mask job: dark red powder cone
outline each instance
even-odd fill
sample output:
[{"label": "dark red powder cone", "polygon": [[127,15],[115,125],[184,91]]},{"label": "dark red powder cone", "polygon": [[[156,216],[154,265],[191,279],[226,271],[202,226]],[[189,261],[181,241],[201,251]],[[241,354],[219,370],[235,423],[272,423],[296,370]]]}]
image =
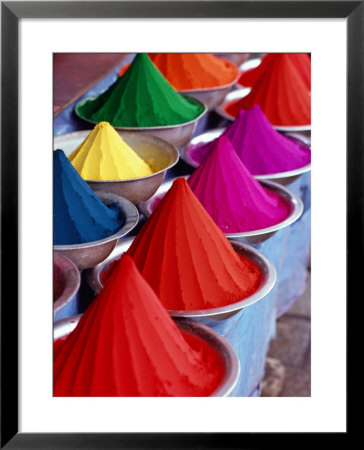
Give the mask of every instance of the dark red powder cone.
[{"label": "dark red powder cone", "polygon": [[311,90],[311,59],[308,54],[304,53],[287,53],[285,54],[268,54],[264,56],[260,64],[255,68],[246,71],[242,73],[237,83],[245,87],[253,87],[260,78],[265,72],[266,70],[270,70],[269,68],[275,58],[280,57],[284,58],[288,65],[292,64],[299,73],[303,79],[308,89]]},{"label": "dark red powder cone", "polygon": [[133,258],[142,274],[157,294],[164,306],[170,310],[192,310],[216,308],[242,300],[255,292],[260,285],[261,274],[257,266],[248,259],[237,254],[223,233],[218,227],[192,192],[184,178],[178,178],[138,234],[128,252]]},{"label": "dark red powder cone", "polygon": [[182,334],[161,304],[154,292],[140,274],[131,258],[125,253],[109,278],[104,289],[85,312],[78,325],[65,341],[55,346],[54,359],[54,396],[208,396],[217,388],[222,376],[222,364],[216,353],[201,340],[186,333]]},{"label": "dark red powder cone", "polygon": [[236,117],[241,109],[249,109],[258,103],[265,115],[273,126],[284,126],[288,127],[297,126],[305,126],[311,124],[311,99],[310,90],[305,79],[298,70],[287,54],[273,54],[267,56],[269,59],[265,69],[256,81],[251,91],[246,97],[232,102],[225,107],[225,111],[231,116]]},{"label": "dark red powder cone", "polygon": [[188,179],[188,183],[194,193],[222,231],[226,233],[231,233],[264,229],[281,222],[286,219],[289,213],[289,206],[278,194],[263,187],[252,176],[238,156],[227,137],[220,136],[211,152],[199,167]]}]

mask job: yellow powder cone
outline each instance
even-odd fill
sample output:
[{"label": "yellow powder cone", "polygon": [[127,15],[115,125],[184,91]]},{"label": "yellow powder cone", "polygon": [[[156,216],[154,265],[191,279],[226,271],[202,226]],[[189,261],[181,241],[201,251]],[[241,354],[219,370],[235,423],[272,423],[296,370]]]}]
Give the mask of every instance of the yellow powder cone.
[{"label": "yellow powder cone", "polygon": [[99,122],[84,141],[70,154],[69,158],[73,166],[84,180],[116,180],[137,178],[153,174],[153,172],[149,165],[132,150],[108,122]]}]

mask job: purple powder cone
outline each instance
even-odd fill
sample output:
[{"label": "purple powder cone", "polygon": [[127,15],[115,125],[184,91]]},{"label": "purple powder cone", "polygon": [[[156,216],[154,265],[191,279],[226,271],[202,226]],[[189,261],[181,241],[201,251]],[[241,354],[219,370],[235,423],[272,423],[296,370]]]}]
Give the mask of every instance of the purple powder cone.
[{"label": "purple powder cone", "polygon": [[[250,172],[254,175],[265,175],[285,172],[297,169],[310,164],[311,160],[311,152],[308,147],[301,145],[282,135],[274,129],[265,116],[259,105],[256,105],[249,110],[241,110],[237,118],[228,126],[223,135],[229,139],[233,146],[237,154]],[[189,150],[189,155],[196,162],[201,163],[211,151],[216,143],[216,139],[204,145],[192,146]]]},{"label": "purple powder cone", "polygon": [[285,220],[289,214],[289,206],[279,195],[263,187],[253,177],[239,158],[227,137],[222,135],[216,142],[214,147],[203,162],[188,179],[189,186],[222,231],[226,233],[233,233],[259,230],[272,226]]}]

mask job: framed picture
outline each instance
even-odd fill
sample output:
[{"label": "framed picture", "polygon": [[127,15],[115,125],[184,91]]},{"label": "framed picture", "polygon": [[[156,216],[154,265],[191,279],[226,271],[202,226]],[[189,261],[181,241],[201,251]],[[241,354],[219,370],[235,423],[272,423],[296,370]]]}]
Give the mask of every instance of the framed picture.
[{"label": "framed picture", "polygon": [[[301,2],[139,1],[117,2],[2,2],[2,45],[1,184],[2,230],[1,363],[1,446],[7,448],[178,448],[223,448],[260,445],[263,439],[270,442],[278,433],[295,433],[346,432],[346,297],[354,297],[363,268],[360,256],[363,249],[363,117],[363,44],[364,7],[362,2]],[[106,402],[101,398],[53,398],[52,393],[52,321],[51,293],[52,283],[52,166],[49,148],[53,140],[52,87],[52,57],[57,52],[137,53],[150,51],[191,52],[309,52],[312,56],[312,144],[313,148],[312,195],[312,307],[313,321],[312,344],[312,397],[288,402],[278,399],[225,398],[211,405],[217,399],[159,399],[113,398]]]}]

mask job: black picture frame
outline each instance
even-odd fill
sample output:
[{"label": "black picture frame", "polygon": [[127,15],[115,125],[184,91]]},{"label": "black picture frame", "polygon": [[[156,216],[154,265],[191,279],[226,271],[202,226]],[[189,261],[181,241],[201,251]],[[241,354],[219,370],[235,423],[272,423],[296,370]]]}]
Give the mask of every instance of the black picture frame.
[{"label": "black picture frame", "polygon": [[[18,54],[18,23],[21,18],[180,18],[345,18],[347,22],[347,242],[347,298],[354,297],[359,291],[358,284],[364,272],[362,263],[363,243],[364,191],[363,187],[364,157],[364,1],[224,1],[164,2],[160,1],[90,2],[49,2],[45,1],[31,2],[1,2],[1,88],[2,92],[1,117],[1,320],[1,448],[18,449],[24,448],[51,449],[75,448],[79,449],[116,448],[260,448],[263,440],[268,444],[274,435],[266,434],[216,433],[72,433],[59,434],[39,433],[18,433],[18,324],[8,319],[18,317],[18,272],[7,268],[18,267]],[[298,439],[296,434],[281,436],[282,445],[290,438]],[[300,436],[300,443],[304,445],[307,435]],[[343,433],[335,437],[339,443]],[[7,301],[10,294],[12,301]]]}]

